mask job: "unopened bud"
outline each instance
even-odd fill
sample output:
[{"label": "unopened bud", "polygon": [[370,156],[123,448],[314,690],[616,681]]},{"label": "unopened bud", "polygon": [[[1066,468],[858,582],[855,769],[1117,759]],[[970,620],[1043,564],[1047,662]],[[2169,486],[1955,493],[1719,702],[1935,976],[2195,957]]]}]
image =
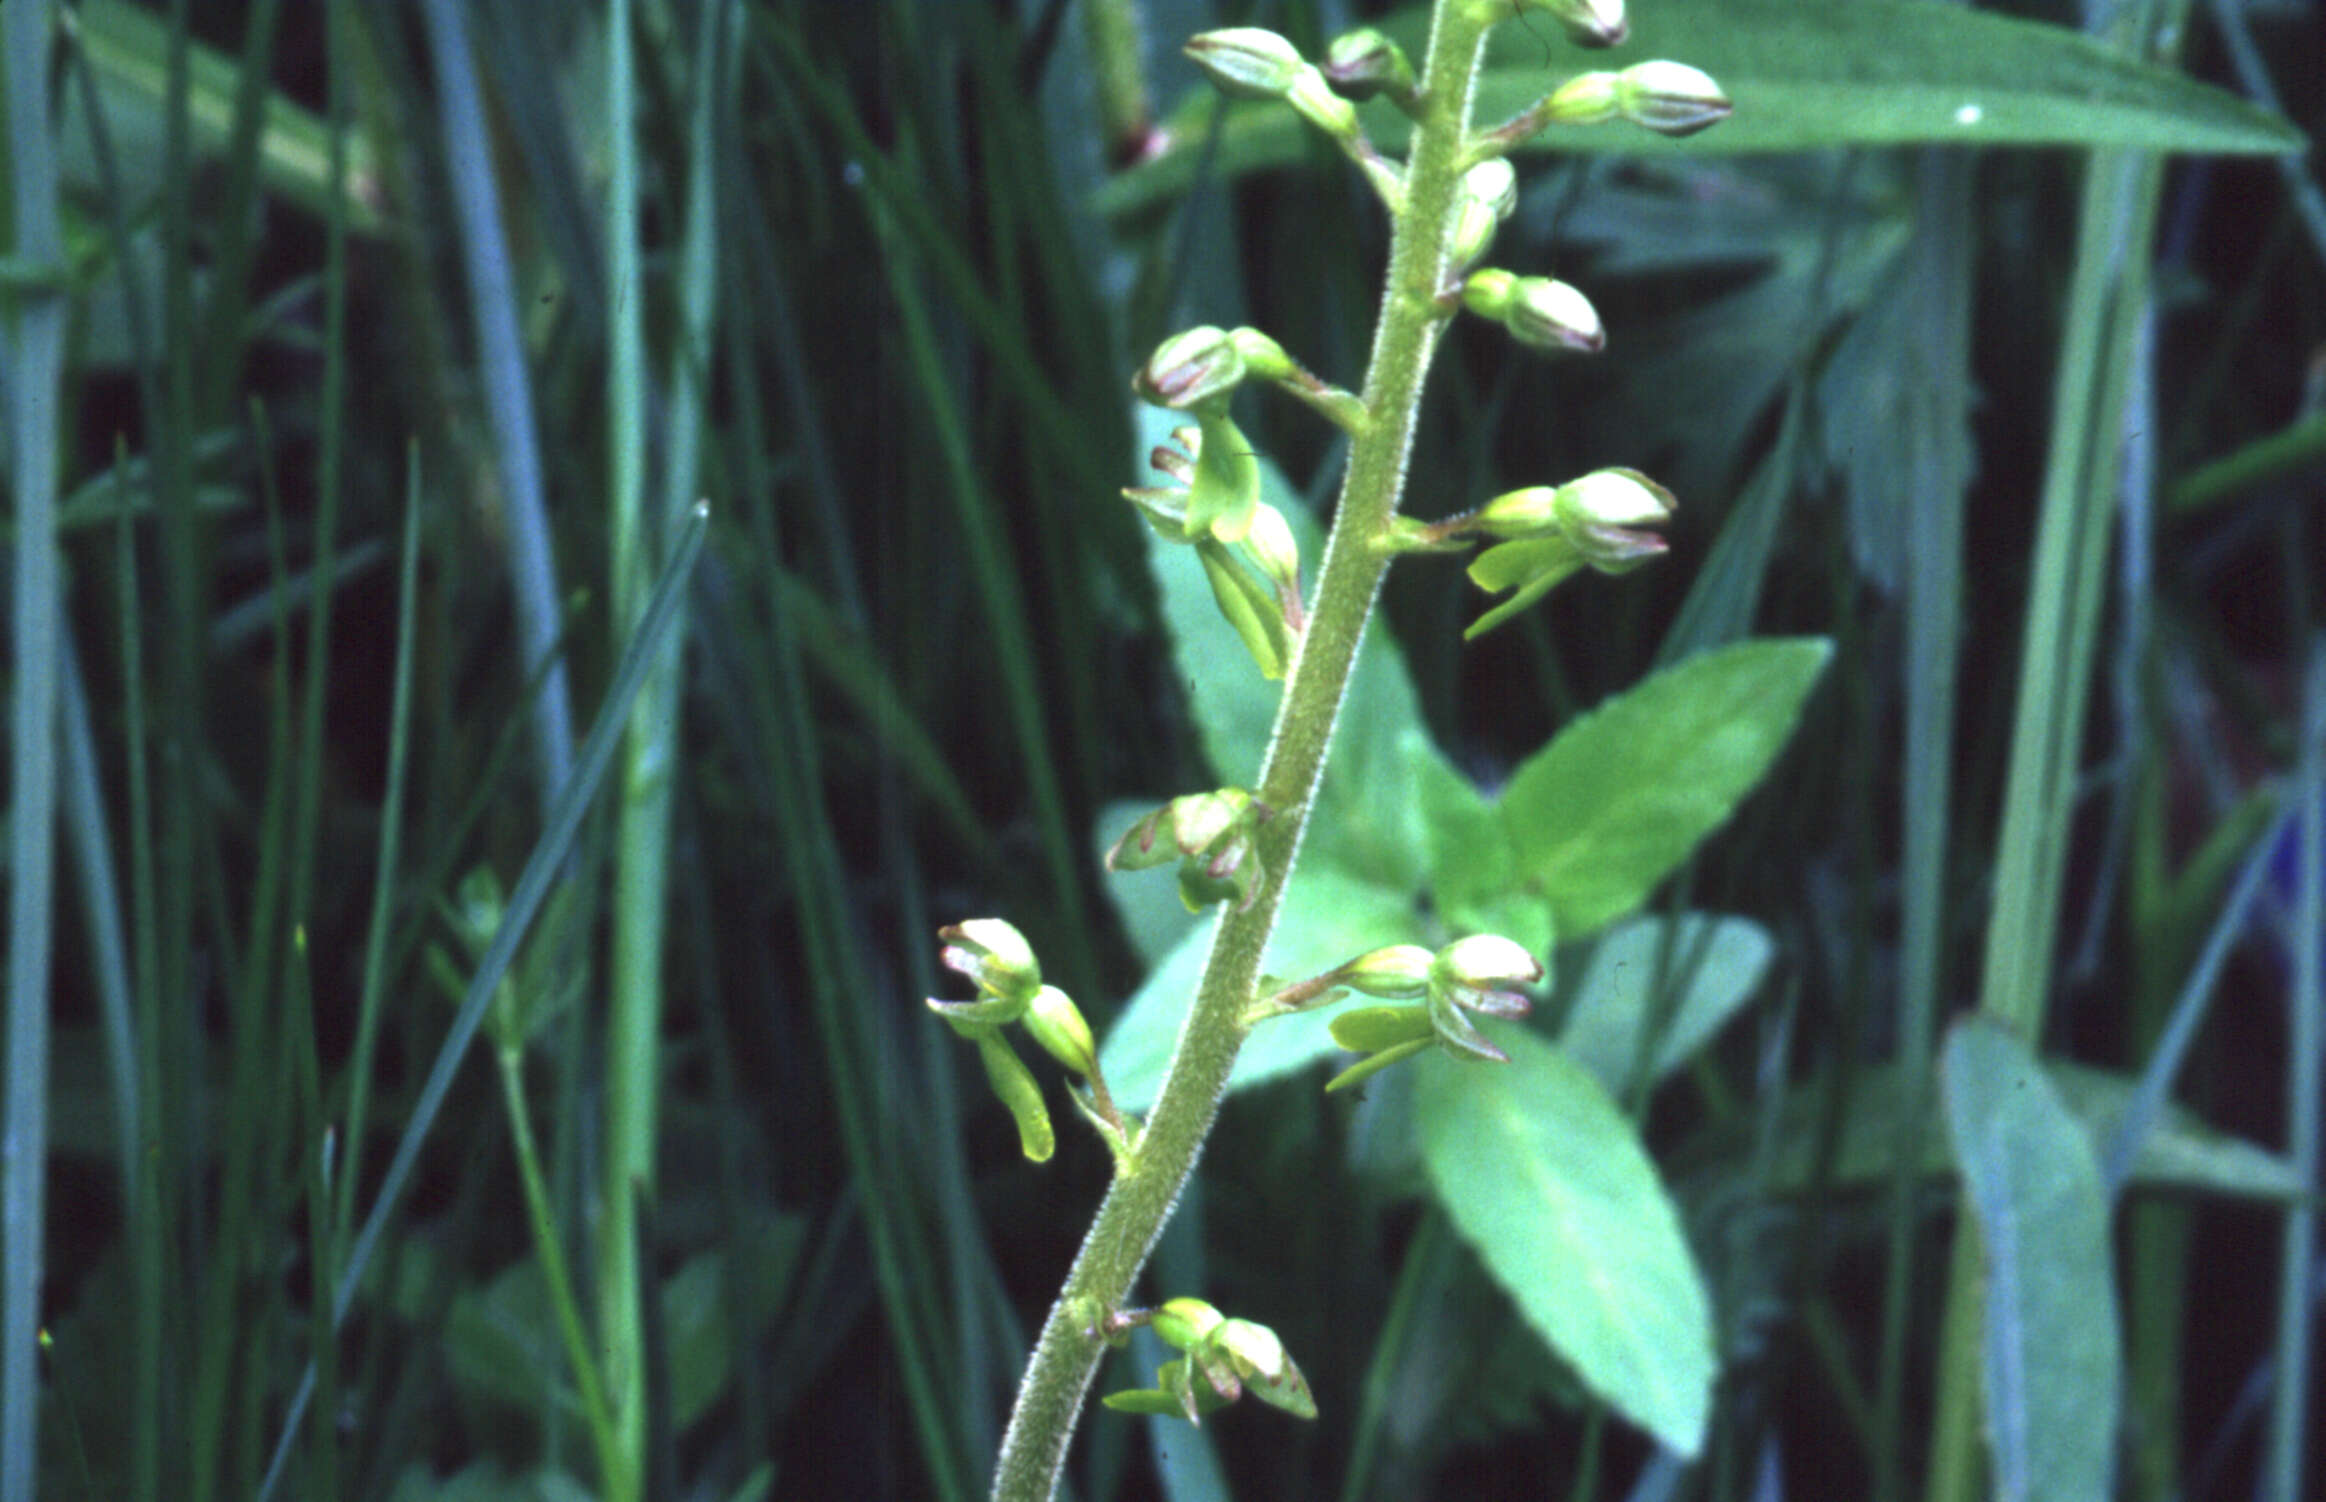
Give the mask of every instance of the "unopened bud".
[{"label": "unopened bud", "polygon": [[1193,36],[1183,49],[1206,73],[1222,93],[1234,98],[1261,99],[1282,98],[1292,87],[1300,72],[1308,66],[1294,46],[1281,35],[1263,28],[1226,28]]},{"label": "unopened bud", "polygon": [[1225,399],[1247,374],[1241,351],[1228,333],[1214,326],[1200,326],[1174,335],[1162,342],[1132,380],[1134,393],[1150,404],[1174,410],[1193,410]]},{"label": "unopened bud", "polygon": [[1515,172],[1507,160],[1498,156],[1472,166],[1463,176],[1450,247],[1452,264],[1457,270],[1469,267],[1485,251],[1499,225],[1514,209],[1517,202]]},{"label": "unopened bud", "polygon": [[1605,331],[1595,308],[1579,290],[1565,282],[1543,277],[1519,277],[1502,320],[1517,342],[1535,349],[1597,352],[1605,347]]},{"label": "unopened bud", "polygon": [[1170,805],[1174,844],[1182,855],[1193,855],[1209,849],[1238,822],[1250,804],[1251,795],[1242,789],[1227,788],[1181,797]]},{"label": "unopened bud", "polygon": [[1203,1342],[1224,1323],[1224,1316],[1208,1302],[1192,1297],[1178,1297],[1167,1301],[1155,1310],[1150,1326],[1159,1338],[1175,1349],[1185,1351]]},{"label": "unopened bud", "polygon": [[1507,987],[1538,983],[1547,974],[1543,966],[1526,948],[1500,935],[1482,934],[1461,939],[1439,951],[1432,971],[1436,994],[1457,1006],[1486,1015],[1504,1017],[1524,1016],[1531,1006],[1525,997]]},{"label": "unopened bud", "polygon": [[1416,90],[1416,75],[1409,59],[1395,42],[1373,27],[1365,27],[1345,34],[1331,43],[1322,71],[1335,88],[1347,97],[1362,101],[1384,91],[1396,98],[1409,98]]},{"label": "unopened bud", "polygon": [[1264,502],[1255,507],[1250,528],[1242,542],[1246,552],[1282,599],[1298,600],[1300,584],[1300,562],[1297,542],[1282,512]]},{"label": "unopened bud", "polygon": [[1334,982],[1365,994],[1384,999],[1405,999],[1419,997],[1425,993],[1435,960],[1431,951],[1419,945],[1401,944],[1377,949],[1348,962],[1332,974]]},{"label": "unopened bud", "polygon": [[1619,117],[1621,92],[1619,76],[1613,72],[1595,71],[1572,77],[1546,97],[1539,108],[1543,124],[1592,125],[1611,121]]},{"label": "unopened bud", "polygon": [[1605,347],[1605,332],[1596,310],[1579,290],[1564,282],[1544,277],[1521,277],[1500,268],[1482,268],[1466,277],[1461,294],[1467,310],[1502,323],[1515,339],[1529,348],[1597,352]]},{"label": "unopened bud", "polygon": [[1088,1078],[1096,1068],[1096,1049],[1092,1031],[1072,1000],[1055,986],[1044,985],[1033,997],[1021,1021],[1032,1038],[1052,1057],[1076,1075]]},{"label": "unopened bud", "polygon": [[1665,60],[1651,60],[1634,65],[1617,76],[1617,109],[1625,119],[1658,133],[1678,137],[1694,134],[1729,116],[1733,104],[1711,76],[1689,65]]},{"label": "unopened bud", "polygon": [[1238,1318],[1229,1318],[1212,1334],[1209,1345],[1245,1384],[1265,1402],[1300,1417],[1315,1418],[1316,1408],[1305,1378],[1271,1328]]},{"label": "unopened bud", "polygon": [[1524,0],[1525,8],[1546,12],[1559,22],[1571,41],[1580,47],[1602,48],[1621,44],[1629,34],[1624,0]]},{"label": "unopened bud", "polygon": [[1556,507],[1557,487],[1530,486],[1494,497],[1477,514],[1478,527],[1492,536],[1506,540],[1543,535],[1554,530],[1558,523]]},{"label": "unopened bud", "polygon": [[1666,550],[1664,539],[1639,529],[1662,524],[1672,516],[1676,505],[1672,492],[1635,469],[1617,468],[1593,472],[1558,488],[1555,503],[1562,531],[1586,562],[1603,573],[1621,573]]}]

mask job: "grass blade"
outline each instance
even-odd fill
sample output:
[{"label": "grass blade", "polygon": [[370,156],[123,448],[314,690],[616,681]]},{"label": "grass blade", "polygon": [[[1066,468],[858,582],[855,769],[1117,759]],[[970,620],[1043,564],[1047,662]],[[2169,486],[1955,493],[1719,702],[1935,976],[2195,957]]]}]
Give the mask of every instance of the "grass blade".
[{"label": "grass blade", "polygon": [[[2294,915],[2287,929],[2294,947],[2288,1047],[2289,1153],[2305,1187],[2314,1195],[2320,1182],[2322,1049],[2326,1047],[2326,641],[2312,643],[2305,695],[2302,768],[2304,792],[2300,822]],[[2264,1494],[2274,1502],[2292,1502],[2301,1495],[2309,1421],[2313,1318],[2310,1288],[2316,1240],[2316,1213],[2308,1206],[2289,1206],[2282,1235],[2277,1333],[2277,1373],[2272,1399]]]},{"label": "grass blade", "polygon": [[516,320],[512,265],[499,212],[500,192],[463,10],[447,0],[425,0],[422,10],[439,79],[443,130],[482,365],[482,375],[510,534],[509,564],[527,672],[547,663],[547,678],[534,702],[536,759],[545,816],[572,770],[570,695],[563,664],[553,660],[560,619],[554,557],[546,514],[531,382]]},{"label": "grass blade", "polygon": [[[470,1042],[551,887],[558,878],[622,734],[629,709],[661,647],[678,622],[680,605],[708,524],[708,505],[700,505],[676,541],[673,555],[624,654],[599,713],[512,894],[493,941],[479,963],[413,1109],[368,1216],[350,1248],[331,1299],[329,1318],[335,1327],[345,1320],[379,1239],[393,1213]],[[274,1492],[312,1392],[316,1373],[310,1367],[295,1392],[259,1494],[261,1502]]]},{"label": "grass blade", "polygon": [[[36,1494],[43,1216],[47,1144],[47,1090],[60,657],[62,565],[54,531],[66,305],[59,291],[26,288],[5,323],[5,414],[16,531],[11,583],[14,678],[10,709],[10,809],[5,1103],[0,1121],[0,1281],[0,1502],[32,1502]],[[64,257],[49,95],[50,10],[19,4],[0,17],[6,52],[4,72],[14,253],[32,267],[61,267]]]}]

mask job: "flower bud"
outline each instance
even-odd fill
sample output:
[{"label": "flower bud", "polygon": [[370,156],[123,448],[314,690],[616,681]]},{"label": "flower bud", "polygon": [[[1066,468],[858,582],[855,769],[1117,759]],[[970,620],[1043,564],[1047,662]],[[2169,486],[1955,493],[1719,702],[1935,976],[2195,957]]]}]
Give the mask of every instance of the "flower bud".
[{"label": "flower bud", "polygon": [[1223,400],[1246,376],[1245,362],[1233,339],[1224,331],[1207,325],[1179,332],[1162,342],[1132,380],[1134,393],[1150,404],[1174,410],[1191,410]]},{"label": "flower bud", "polygon": [[1497,156],[1470,168],[1463,177],[1450,246],[1451,258],[1455,269],[1467,268],[1483,254],[1499,224],[1512,213],[1517,202],[1515,172],[1507,160]]},{"label": "flower bud", "polygon": [[1605,347],[1605,333],[1598,315],[1586,297],[1568,283],[1545,277],[1518,277],[1502,321],[1519,343],[1535,349],[1596,352]]},{"label": "flower bud", "polygon": [[1439,951],[1432,968],[1432,997],[1483,1015],[1509,1017],[1524,1016],[1531,1007],[1526,996],[1504,987],[1538,983],[1547,971],[1525,947],[1499,935],[1481,934],[1462,939]]},{"label": "flower bud", "polygon": [[1316,1408],[1306,1380],[1284,1348],[1280,1338],[1268,1327],[1237,1318],[1228,1318],[1213,1333],[1208,1344],[1264,1402],[1304,1418],[1316,1418]]},{"label": "flower bud", "polygon": [[1531,952],[1514,941],[1496,934],[1478,934],[1461,939],[1441,949],[1433,959],[1432,976],[1471,989],[1540,982],[1546,973],[1542,965]]},{"label": "flower bud", "polygon": [[1605,48],[1622,43],[1629,34],[1624,0],[1525,0],[1525,8],[1544,11],[1557,20],[1574,44],[1591,48]]},{"label": "flower bud", "polygon": [[1394,98],[1410,98],[1416,90],[1416,75],[1409,59],[1395,42],[1376,29],[1367,27],[1346,33],[1331,43],[1322,72],[1335,88],[1350,99],[1363,101],[1385,91]]},{"label": "flower bud", "polygon": [[1420,997],[1426,992],[1436,957],[1427,949],[1415,944],[1398,944],[1377,949],[1348,962],[1333,973],[1333,981],[1364,994],[1384,999],[1408,999]]},{"label": "flower bud", "polygon": [[1651,60],[1634,65],[1616,76],[1617,108],[1624,118],[1662,135],[1680,137],[1698,132],[1729,116],[1733,104],[1710,75],[1689,65],[1665,60]]},{"label": "flower bud", "polygon": [[1530,486],[1494,497],[1479,511],[1476,518],[1479,529],[1504,540],[1546,535],[1556,529],[1558,522],[1555,504],[1556,486]]},{"label": "flower bud", "polygon": [[1039,966],[1028,942],[1014,926],[1000,919],[974,919],[939,930],[942,964],[971,980],[985,996],[1028,1002],[1042,984]]},{"label": "flower bud", "polygon": [[1300,594],[1300,564],[1298,544],[1282,512],[1264,502],[1254,508],[1251,526],[1242,543],[1247,554],[1283,600],[1297,602]]},{"label": "flower bud", "polygon": [[1209,849],[1234,827],[1251,803],[1251,795],[1242,788],[1225,788],[1177,798],[1170,804],[1173,842],[1183,856],[1196,855]]},{"label": "flower bud", "polygon": [[1559,488],[1555,502],[1562,530],[1586,563],[1605,573],[1621,573],[1668,549],[1659,536],[1637,529],[1661,524],[1672,516],[1675,502],[1671,492],[1635,469],[1617,468],[1594,472]]},{"label": "flower bud", "polygon": [[1621,90],[1618,74],[1596,70],[1571,78],[1545,98],[1539,107],[1543,124],[1588,125],[1600,124],[1619,118]]},{"label": "flower bud", "polygon": [[[1111,848],[1105,863],[1112,870],[1138,870],[1202,854],[1258,806],[1248,791],[1238,788],[1226,788],[1178,797],[1141,819]],[[1159,836],[1168,830],[1170,846],[1159,849]]]},{"label": "flower bud", "polygon": [[1227,28],[1194,36],[1182,49],[1205,71],[1219,91],[1233,98],[1270,99],[1285,97],[1307,64],[1287,38],[1263,28]]},{"label": "flower bud", "polygon": [[1157,1336],[1175,1349],[1187,1351],[1211,1336],[1224,1322],[1224,1316],[1213,1306],[1198,1298],[1178,1297],[1167,1301],[1154,1311],[1151,1326]]},{"label": "flower bud", "polygon": [[1078,1076],[1089,1078],[1096,1068],[1095,1040],[1088,1025],[1071,999],[1055,986],[1045,985],[1033,997],[1022,1019],[1030,1037],[1052,1057]]},{"label": "flower bud", "polygon": [[1521,277],[1500,268],[1481,268],[1464,279],[1462,301],[1467,310],[1502,323],[1515,339],[1529,348],[1596,352],[1605,347],[1604,327],[1587,297],[1569,284],[1546,277]]},{"label": "flower bud", "polygon": [[1500,322],[1514,294],[1519,278],[1508,270],[1489,267],[1470,272],[1464,280],[1461,295],[1465,309],[1479,316]]},{"label": "flower bud", "polygon": [[[1287,670],[1294,650],[1293,634],[1280,593],[1235,560],[1229,549],[1211,537],[1198,537],[1194,545],[1221,616],[1247,648],[1264,679],[1280,680]],[[1252,519],[1256,522],[1261,508],[1254,507]]]}]

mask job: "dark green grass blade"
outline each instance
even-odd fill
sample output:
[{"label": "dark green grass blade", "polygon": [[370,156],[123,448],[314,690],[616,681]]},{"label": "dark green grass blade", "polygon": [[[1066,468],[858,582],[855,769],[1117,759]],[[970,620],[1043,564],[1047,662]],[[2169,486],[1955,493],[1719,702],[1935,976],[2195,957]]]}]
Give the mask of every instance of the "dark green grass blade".
[{"label": "dark green grass blade", "polygon": [[[6,425],[17,540],[11,566],[10,792],[5,1132],[9,1150],[0,1160],[0,1285],[0,1502],[33,1502],[38,1476],[36,1447],[40,1388],[38,1344],[47,1132],[50,978],[57,778],[56,741],[60,690],[62,562],[54,533],[66,306],[60,294],[26,291],[4,325]],[[16,6],[0,18],[7,54],[0,82],[6,93],[12,249],[31,266],[53,267],[63,263],[49,94],[50,13],[43,7]]]},{"label": "dark green grass blade", "polygon": [[528,673],[547,664],[548,678],[534,704],[534,744],[545,815],[572,766],[571,714],[564,666],[555,657],[559,612],[556,571],[546,512],[531,378],[516,321],[512,266],[499,210],[500,192],[493,172],[494,148],[485,125],[483,107],[462,10],[447,0],[426,0],[422,7],[438,78],[445,150],[449,163],[499,476],[510,523],[509,561]]},{"label": "dark green grass blade", "polygon": [[[330,1301],[329,1318],[334,1327],[345,1320],[370,1261],[482,1018],[566,860],[623,732],[625,716],[667,634],[673,627],[707,528],[708,507],[701,507],[675,540],[672,557],[625,652],[592,730],[510,897],[500,926],[470,981],[459,1010],[414,1105],[395,1153],[364,1223],[350,1247]],[[315,1374],[309,1369],[294,1394],[259,1495],[262,1500],[274,1491],[313,1390]]]},{"label": "dark green grass blade", "polygon": [[[386,781],[380,815],[380,833],[359,983],[358,1016],[347,1068],[349,1088],[345,1128],[350,1163],[359,1162],[367,1128],[386,971],[385,960],[395,912],[396,879],[400,861],[410,745],[411,698],[420,543],[421,488],[418,448],[407,445],[404,523],[399,559],[396,617],[397,647],[392,679]],[[352,1231],[358,1174],[351,1169],[340,1177],[333,1216],[337,1240],[343,1245]]]},{"label": "dark green grass blade", "polygon": [[[2280,928],[2294,951],[2287,1055],[2288,1149],[2303,1183],[2313,1194],[2318,1190],[2321,1147],[2322,1050],[2326,1050],[2326,638],[2311,638],[2304,701],[2300,773],[2303,783],[2292,921]],[[2277,1365],[2267,1452],[2268,1495],[2288,1499],[2300,1496],[2314,1427],[2309,1418],[2315,1323],[2312,1289],[2317,1220],[2312,1206],[2289,1206],[2282,1232],[2275,1352]]]}]

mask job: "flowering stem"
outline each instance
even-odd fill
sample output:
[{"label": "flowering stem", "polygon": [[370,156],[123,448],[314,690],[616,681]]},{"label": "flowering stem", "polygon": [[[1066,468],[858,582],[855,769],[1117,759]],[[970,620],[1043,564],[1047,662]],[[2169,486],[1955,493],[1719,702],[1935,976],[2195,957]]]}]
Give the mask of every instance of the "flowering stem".
[{"label": "flowering stem", "polygon": [[1496,14],[1462,0],[1440,0],[1436,10],[1401,211],[1395,217],[1388,278],[1363,400],[1368,421],[1356,438],[1306,631],[1290,669],[1255,794],[1279,812],[1255,836],[1264,876],[1247,906],[1224,913],[1181,1038],[1129,1170],[1114,1179],[1039,1336],[1002,1444],[992,1495],[1001,1502],[1041,1502],[1053,1496],[1086,1391],[1107,1346],[1093,1323],[1121,1309],[1200,1153],[1249,1025],[1264,952],[1274,929],[1342,698],[1388,559],[1373,543],[1395,515],[1430,357],[1451,310],[1436,295],[1448,278],[1447,249],[1456,209],[1467,127],[1485,33]]}]

